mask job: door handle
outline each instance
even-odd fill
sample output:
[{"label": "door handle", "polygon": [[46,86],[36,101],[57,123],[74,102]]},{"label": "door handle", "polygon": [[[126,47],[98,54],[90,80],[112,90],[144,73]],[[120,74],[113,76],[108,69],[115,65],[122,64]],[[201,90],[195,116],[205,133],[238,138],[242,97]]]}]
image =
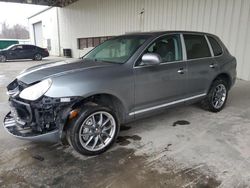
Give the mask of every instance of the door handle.
[{"label": "door handle", "polygon": [[208,66],[211,68],[215,68],[216,66],[217,65],[213,63]]},{"label": "door handle", "polygon": [[185,69],[181,68],[177,71],[179,74],[184,74],[184,70]]}]

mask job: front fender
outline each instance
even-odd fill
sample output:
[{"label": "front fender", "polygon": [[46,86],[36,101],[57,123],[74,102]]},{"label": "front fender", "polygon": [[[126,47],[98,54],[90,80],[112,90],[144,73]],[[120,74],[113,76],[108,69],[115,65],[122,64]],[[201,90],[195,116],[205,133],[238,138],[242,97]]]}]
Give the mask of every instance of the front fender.
[{"label": "front fender", "polygon": [[121,101],[127,111],[131,109],[134,103],[133,78],[133,73],[127,69],[123,68],[119,68],[121,69],[100,71],[96,70],[71,73],[72,74],[67,74],[57,77],[52,78],[53,83],[49,90],[44,94],[49,97],[55,98],[72,97],[79,97],[86,98],[98,94],[106,94],[111,95],[117,98]]}]

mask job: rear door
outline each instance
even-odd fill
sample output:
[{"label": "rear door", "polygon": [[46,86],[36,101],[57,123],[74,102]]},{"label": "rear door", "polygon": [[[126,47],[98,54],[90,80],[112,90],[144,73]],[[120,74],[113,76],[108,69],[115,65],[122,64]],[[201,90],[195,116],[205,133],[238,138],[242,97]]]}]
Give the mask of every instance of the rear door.
[{"label": "rear door", "polygon": [[218,68],[217,64],[213,57],[213,53],[211,49],[210,43],[208,43],[208,40],[206,36],[201,34],[183,34],[186,49],[187,63],[188,74],[187,78],[188,80],[187,91],[189,95],[189,96],[204,95],[206,94],[210,86],[212,80],[215,76],[218,69]]},{"label": "rear door", "polygon": [[183,61],[182,48],[180,36],[179,34],[173,34],[164,36],[156,40],[146,49],[142,55],[146,53],[155,53],[161,56],[163,62],[159,65],[146,66],[141,64],[141,57],[134,68],[135,78],[135,109],[134,114],[137,115],[142,114],[146,112],[167,106],[174,102],[185,98],[186,92],[187,79],[186,68],[186,63],[187,62]]},{"label": "rear door", "polygon": [[23,58],[28,59],[33,59],[35,54],[35,46],[31,45],[23,45]]}]

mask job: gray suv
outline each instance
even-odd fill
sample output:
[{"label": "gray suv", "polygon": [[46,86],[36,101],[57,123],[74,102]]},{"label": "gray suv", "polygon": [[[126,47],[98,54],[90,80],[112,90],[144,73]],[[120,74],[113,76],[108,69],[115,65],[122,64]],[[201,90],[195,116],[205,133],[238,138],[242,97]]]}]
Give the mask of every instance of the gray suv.
[{"label": "gray suv", "polygon": [[236,59],[230,54],[225,46],[217,36],[208,33],[175,31],[165,32],[133,33],[112,38],[99,45],[79,60],[61,61],[32,67],[24,71],[11,83],[7,87],[11,112],[7,114],[4,120],[4,127],[9,133],[18,138],[35,141],[66,141],[78,152],[85,155],[95,155],[106,151],[115,141],[121,125],[180,104],[187,104],[199,102],[203,108],[213,112],[219,112],[225,106],[230,88],[234,85],[236,78]]}]

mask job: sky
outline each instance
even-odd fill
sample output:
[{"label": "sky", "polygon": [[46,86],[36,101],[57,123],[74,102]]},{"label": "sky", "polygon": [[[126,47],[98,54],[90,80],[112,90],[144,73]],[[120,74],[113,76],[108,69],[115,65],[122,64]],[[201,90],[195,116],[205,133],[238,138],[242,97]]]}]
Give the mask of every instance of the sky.
[{"label": "sky", "polygon": [[34,5],[15,3],[12,3],[0,2],[0,23],[6,21],[10,26],[16,24],[21,24],[27,27],[28,27],[28,17],[48,7],[44,6]]}]

